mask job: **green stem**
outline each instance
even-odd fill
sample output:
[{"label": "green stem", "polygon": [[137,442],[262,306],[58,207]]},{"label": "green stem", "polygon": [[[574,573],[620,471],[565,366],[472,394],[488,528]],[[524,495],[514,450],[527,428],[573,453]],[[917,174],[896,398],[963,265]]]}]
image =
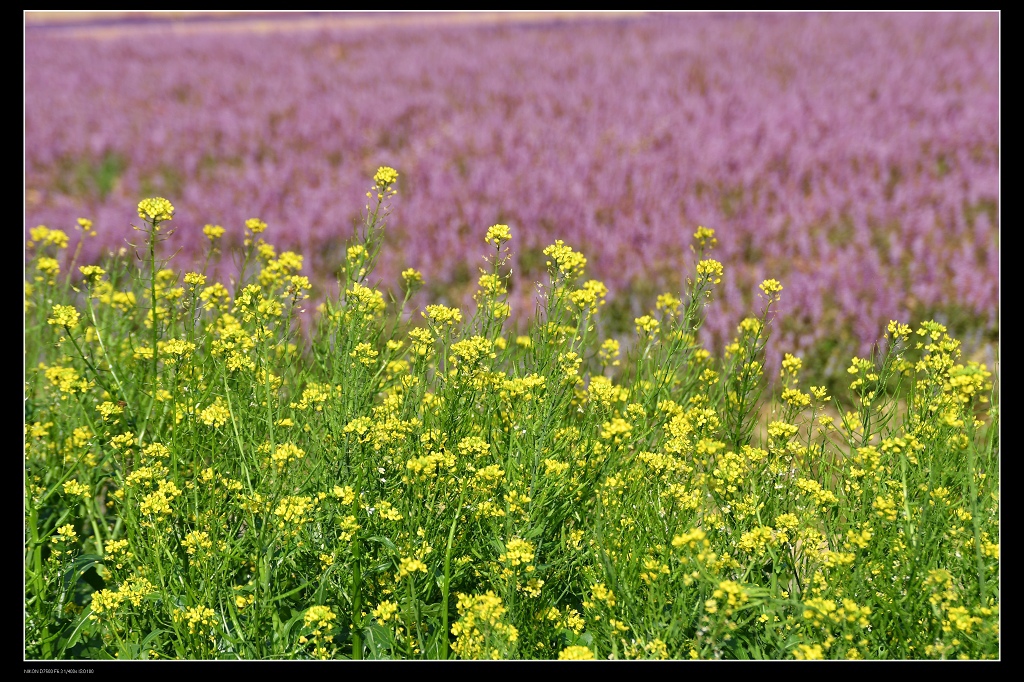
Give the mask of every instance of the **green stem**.
[{"label": "green stem", "polygon": [[[134,408],[110,360],[110,356],[102,338],[101,327],[97,319],[95,308],[90,297],[88,300],[88,307],[91,319],[96,333],[97,341],[104,358],[106,358],[110,373],[114,381],[121,399],[125,401],[129,416],[133,421],[135,418],[135,413]],[[98,371],[94,369],[94,373],[98,376]]]},{"label": "green stem", "polygon": [[138,441],[141,442],[145,434],[156,398],[158,387],[158,350],[157,346],[159,338],[156,286],[156,268],[155,247],[157,239],[156,233],[159,223],[154,220],[151,229],[148,233],[150,284],[151,308],[152,322],[151,326],[152,360],[151,364],[152,388],[149,405],[138,435]]},{"label": "green stem", "polygon": [[447,660],[449,651],[449,633],[448,628],[449,610],[448,606],[451,574],[450,569],[450,563],[454,536],[462,506],[463,494],[460,494],[448,536],[444,562],[444,580],[442,588],[442,604],[441,608],[442,626],[442,637],[441,660]]},{"label": "green stem", "polygon": [[[352,596],[352,611],[351,620],[352,642],[352,660],[362,660],[362,646],[361,629],[362,625],[361,614],[361,570],[362,548],[358,528],[353,534],[353,562],[351,586]],[[358,518],[362,477],[360,474],[356,480],[354,504]]]},{"label": "green stem", "polygon": [[[973,440],[973,429],[971,429],[971,442],[968,448],[968,474],[970,478],[969,485],[971,498],[970,500],[975,550],[976,567],[979,585],[979,592],[982,606],[987,606],[987,585],[985,577],[985,571],[981,540],[980,520],[978,509],[978,499],[977,476],[975,470],[976,461],[975,454],[975,446]],[[969,414],[965,420],[972,418]]]},{"label": "green stem", "polygon": [[412,573],[407,576],[407,590],[410,601],[413,607],[417,641],[420,654],[423,657],[425,650],[422,635],[420,608],[415,596]]}]

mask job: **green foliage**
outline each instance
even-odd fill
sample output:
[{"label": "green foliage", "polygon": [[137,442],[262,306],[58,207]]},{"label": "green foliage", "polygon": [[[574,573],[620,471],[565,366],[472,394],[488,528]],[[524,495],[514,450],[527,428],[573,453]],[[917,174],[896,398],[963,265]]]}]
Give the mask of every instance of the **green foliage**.
[{"label": "green foliage", "polygon": [[309,291],[299,254],[278,253],[261,236],[268,227],[256,218],[245,222],[239,281],[229,286],[168,268],[159,251],[174,209],[162,198],[142,201],[142,265],[121,258],[61,274],[54,256],[69,240],[55,229],[34,233],[26,287],[25,600],[26,658],[288,659],[305,658],[993,658],[999,655],[999,476],[997,394],[988,367],[959,360],[959,343],[934,321],[915,330],[892,322],[876,357],[852,359],[842,397],[835,387],[804,386],[802,360],[787,355],[779,382],[766,382],[763,354],[782,286],[765,280],[757,313],[743,321],[719,358],[696,343],[703,313],[723,272],[704,255],[715,245],[712,230],[697,229],[689,289],[658,296],[654,311],[633,318],[628,342],[601,336],[605,285],[585,278],[586,257],[560,242],[531,257],[546,273],[535,321],[523,335],[506,330],[511,259],[507,226],[487,230],[487,260],[472,313],[437,305],[406,311],[423,278],[409,269],[392,302],[367,283],[377,257],[397,174],[383,167],[374,178],[369,208],[338,269],[338,294],[326,300],[307,339],[297,319]]}]

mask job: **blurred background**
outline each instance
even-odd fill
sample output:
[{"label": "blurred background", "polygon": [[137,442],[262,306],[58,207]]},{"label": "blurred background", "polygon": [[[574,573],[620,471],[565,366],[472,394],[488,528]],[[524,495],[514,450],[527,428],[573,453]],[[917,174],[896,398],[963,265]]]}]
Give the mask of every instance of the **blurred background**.
[{"label": "blurred background", "polygon": [[[400,177],[377,277],[380,288],[398,290],[401,269],[418,268],[428,284],[415,303],[440,302],[471,308],[487,226],[505,222],[513,232],[512,325],[524,326],[535,312],[535,282],[544,280],[543,248],[559,238],[588,256],[587,277],[604,280],[610,291],[600,333],[629,339],[633,318],[651,311],[658,293],[680,291],[693,271],[692,236],[699,224],[715,229],[725,276],[708,310],[702,340],[717,350],[730,341],[740,320],[760,311],[757,284],[772,276],[784,285],[767,360],[772,373],[788,351],[828,376],[841,376],[852,355],[866,356],[891,319],[909,323],[936,318],[964,341],[966,354],[993,364],[999,339],[999,13],[621,13],[25,12],[25,233],[40,224],[74,234],[77,218],[91,218],[99,235],[83,243],[83,258],[95,260],[133,240],[136,203],[145,196],[165,196],[176,206],[175,233],[164,246],[172,267],[185,273],[206,255],[205,224],[223,225],[227,244],[239,244],[247,217],[267,221],[266,239],[281,250],[298,250],[321,298],[335,290],[333,278],[378,165],[394,166]],[[212,268],[228,280],[238,266],[226,258]]]}]

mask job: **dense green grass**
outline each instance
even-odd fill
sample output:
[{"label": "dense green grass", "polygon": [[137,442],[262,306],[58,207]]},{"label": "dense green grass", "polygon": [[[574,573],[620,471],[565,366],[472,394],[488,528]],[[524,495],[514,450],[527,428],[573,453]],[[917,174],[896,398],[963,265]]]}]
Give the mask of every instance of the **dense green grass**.
[{"label": "dense green grass", "polygon": [[[803,361],[787,355],[777,382],[763,377],[763,351],[785,283],[763,282],[760,303],[719,358],[695,342],[705,305],[723,273],[713,254],[714,231],[697,229],[689,289],[660,295],[628,346],[596,335],[605,287],[585,277],[586,258],[563,243],[545,249],[549,278],[538,290],[539,312],[527,335],[505,333],[510,232],[495,224],[480,239],[486,255],[474,312],[436,306],[406,311],[409,295],[424,283],[417,271],[404,272],[404,300],[387,300],[371,280],[396,175],[384,167],[375,176],[364,227],[352,240],[339,276],[341,295],[325,301],[308,340],[296,324],[309,290],[299,254],[276,253],[257,218],[246,222],[244,281],[214,283],[200,272],[178,273],[160,250],[174,211],[165,199],[142,201],[138,252],[62,273],[55,254],[69,242],[60,230],[34,231],[26,290],[25,563],[26,658],[871,658],[875,659],[999,657],[999,454],[996,390],[987,367],[959,361],[959,345],[940,324],[888,325],[875,357],[852,359],[843,396],[805,384]],[[220,237],[210,233],[212,259]]]}]

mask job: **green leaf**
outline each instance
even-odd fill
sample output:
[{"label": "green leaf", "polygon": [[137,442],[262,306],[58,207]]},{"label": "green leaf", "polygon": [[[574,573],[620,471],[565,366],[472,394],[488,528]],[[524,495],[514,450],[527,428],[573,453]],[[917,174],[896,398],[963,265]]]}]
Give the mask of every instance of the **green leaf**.
[{"label": "green leaf", "polygon": [[367,538],[367,542],[375,542],[383,545],[393,552],[399,553],[400,551],[393,541],[386,537],[380,536],[372,536]]},{"label": "green leaf", "polygon": [[391,660],[390,652],[394,651],[396,645],[393,635],[393,631],[385,628],[376,622],[372,622],[363,630],[364,640],[364,645],[368,650],[368,659],[377,660]]},{"label": "green leaf", "polygon": [[74,583],[91,567],[102,562],[102,557],[94,554],[85,554],[77,557],[73,560],[64,574],[63,579],[64,590],[69,590]]}]

